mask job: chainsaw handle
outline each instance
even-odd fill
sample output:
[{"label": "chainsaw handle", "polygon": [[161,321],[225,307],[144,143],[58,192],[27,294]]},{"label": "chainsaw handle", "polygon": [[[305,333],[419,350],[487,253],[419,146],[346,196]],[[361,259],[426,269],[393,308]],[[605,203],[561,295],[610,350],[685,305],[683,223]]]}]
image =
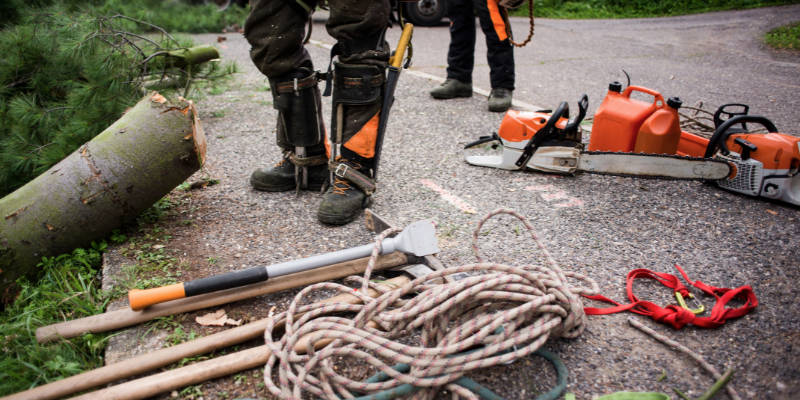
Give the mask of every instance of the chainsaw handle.
[{"label": "chainsaw handle", "polygon": [[[715,129],[720,127],[722,123],[727,120],[736,116],[744,115],[748,115],[749,110],[749,106],[744,104],[734,103],[721,105],[715,113],[713,118],[714,122]],[[740,112],[725,111],[725,109],[729,107],[742,107],[744,111]],[[724,120],[722,120],[721,115],[724,114],[728,117]],[[742,129],[747,130],[746,125],[742,123]]]},{"label": "chainsaw handle", "polygon": [[501,139],[495,131],[491,136],[483,136],[478,139],[478,140],[468,143],[464,148],[465,150],[479,145],[485,143],[495,141],[501,142]]},{"label": "chainsaw handle", "polygon": [[588,96],[585,94],[583,94],[580,99],[578,103],[579,111],[578,115],[569,120],[564,128],[561,133],[560,138],[562,139],[570,133],[577,131],[578,127],[585,117],[588,109]]},{"label": "chainsaw handle", "polygon": [[741,132],[728,130],[733,126],[742,123],[756,123],[763,126],[771,133],[778,133],[776,126],[768,119],[762,116],[746,115],[740,115],[727,120],[718,127],[713,135],[710,139],[704,157],[707,158],[713,157],[718,147],[722,154],[727,156],[730,152],[727,147],[726,142],[729,136]]},{"label": "chainsaw handle", "polygon": [[522,168],[527,164],[533,154],[535,148],[542,142],[549,138],[551,134],[555,129],[555,126],[562,116],[569,113],[569,103],[563,100],[551,115],[546,123],[530,140],[523,150],[523,153],[515,163],[517,167]]}]

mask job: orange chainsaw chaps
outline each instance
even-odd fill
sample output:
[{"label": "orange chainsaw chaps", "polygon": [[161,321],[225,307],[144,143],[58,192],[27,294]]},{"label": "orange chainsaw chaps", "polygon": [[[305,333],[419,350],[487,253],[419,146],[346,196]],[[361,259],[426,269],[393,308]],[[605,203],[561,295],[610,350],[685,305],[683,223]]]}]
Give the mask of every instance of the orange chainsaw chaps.
[{"label": "orange chainsaw chaps", "polygon": [[350,139],[343,146],[365,158],[373,158],[375,155],[375,150],[379,121],[379,116],[380,112],[378,112]]},{"label": "orange chainsaw chaps", "polygon": [[[506,141],[511,142],[520,142],[529,140],[545,125],[551,114],[535,112],[510,110],[505,114],[497,134]],[[556,128],[560,129],[564,129],[568,121],[568,118],[562,118],[556,123]]]}]

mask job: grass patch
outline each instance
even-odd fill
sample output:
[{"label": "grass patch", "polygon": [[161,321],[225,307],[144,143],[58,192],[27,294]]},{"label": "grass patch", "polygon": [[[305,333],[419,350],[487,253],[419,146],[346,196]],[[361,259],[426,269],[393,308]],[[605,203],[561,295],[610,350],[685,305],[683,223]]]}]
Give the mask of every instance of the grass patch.
[{"label": "grass patch", "polygon": [[197,33],[222,33],[224,29],[229,28],[235,33],[239,28],[244,26],[244,22],[249,12],[249,7],[243,7],[232,5],[223,11],[218,11],[216,6],[212,4],[202,5],[195,5],[187,1],[143,0],[132,1],[128,0],[109,0],[89,7],[91,10],[103,14],[110,12],[115,12],[142,20],[158,26],[170,32]]},{"label": "grass patch", "polygon": [[[111,334],[86,334],[67,341],[43,345],[38,344],[35,334],[37,328],[56,323],[103,313],[110,301],[124,295],[132,288],[144,289],[176,283],[187,264],[179,261],[165,245],[173,237],[161,224],[169,218],[180,215],[176,208],[185,204],[190,194],[178,192],[160,200],[139,217],[137,224],[127,228],[128,233],[116,229],[108,239],[115,244],[122,245],[121,252],[135,260],[135,265],[124,268],[115,288],[107,293],[101,290],[99,269],[102,265],[102,254],[107,248],[107,243],[94,244],[88,249],[76,249],[72,253],[50,258],[45,257],[40,265],[41,277],[36,283],[24,279],[18,281],[19,295],[0,315],[0,397],[12,394],[103,366],[103,354]],[[197,337],[195,333],[176,328],[169,340],[172,345]]]},{"label": "grass patch", "polygon": [[211,114],[214,118],[223,118],[231,111],[228,109],[224,109],[220,110],[212,111]]},{"label": "grass patch", "polygon": [[800,51],[800,21],[799,21],[776,28],[766,33],[764,37],[764,42],[771,47],[778,49],[786,49]]},{"label": "grass patch", "polygon": [[43,277],[36,284],[25,280],[18,281],[21,290],[17,299],[0,316],[0,345],[3,354],[0,358],[0,397],[68,377],[103,365],[103,352],[110,335],[106,334],[86,334],[65,342],[43,345],[37,344],[35,331],[39,327],[71,319],[80,318],[102,313],[111,298],[109,294],[101,291],[99,283],[98,269],[101,265],[101,254],[105,249],[104,243],[89,249],[77,249],[71,254],[50,258],[44,258],[40,266],[43,270]]},{"label": "grass patch", "polygon": [[[707,1],[697,0],[553,0],[534,0],[534,12],[536,17],[560,19],[605,19],[658,17],[684,15],[715,11],[747,9],[800,3],[800,0],[713,0]],[[523,6],[508,13],[513,16],[528,17],[528,2]]]}]

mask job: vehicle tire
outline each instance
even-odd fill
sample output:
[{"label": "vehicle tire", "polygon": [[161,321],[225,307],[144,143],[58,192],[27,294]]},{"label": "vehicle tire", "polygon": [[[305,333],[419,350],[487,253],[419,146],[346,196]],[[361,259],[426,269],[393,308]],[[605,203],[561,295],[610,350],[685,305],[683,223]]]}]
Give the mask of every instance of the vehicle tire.
[{"label": "vehicle tire", "polygon": [[410,22],[416,26],[434,26],[439,24],[446,14],[446,5],[445,0],[418,0],[420,1],[408,2],[403,2],[403,16]]}]

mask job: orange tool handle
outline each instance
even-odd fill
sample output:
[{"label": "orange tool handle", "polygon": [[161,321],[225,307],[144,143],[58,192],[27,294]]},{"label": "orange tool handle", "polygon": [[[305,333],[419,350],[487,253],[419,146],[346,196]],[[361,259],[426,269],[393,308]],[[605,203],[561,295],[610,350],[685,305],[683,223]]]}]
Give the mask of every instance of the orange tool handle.
[{"label": "orange tool handle", "polygon": [[171,285],[157,288],[142,290],[133,289],[129,293],[129,299],[131,308],[135,311],[139,311],[153,305],[172,300],[181,299],[187,296],[186,295],[183,282]]}]

